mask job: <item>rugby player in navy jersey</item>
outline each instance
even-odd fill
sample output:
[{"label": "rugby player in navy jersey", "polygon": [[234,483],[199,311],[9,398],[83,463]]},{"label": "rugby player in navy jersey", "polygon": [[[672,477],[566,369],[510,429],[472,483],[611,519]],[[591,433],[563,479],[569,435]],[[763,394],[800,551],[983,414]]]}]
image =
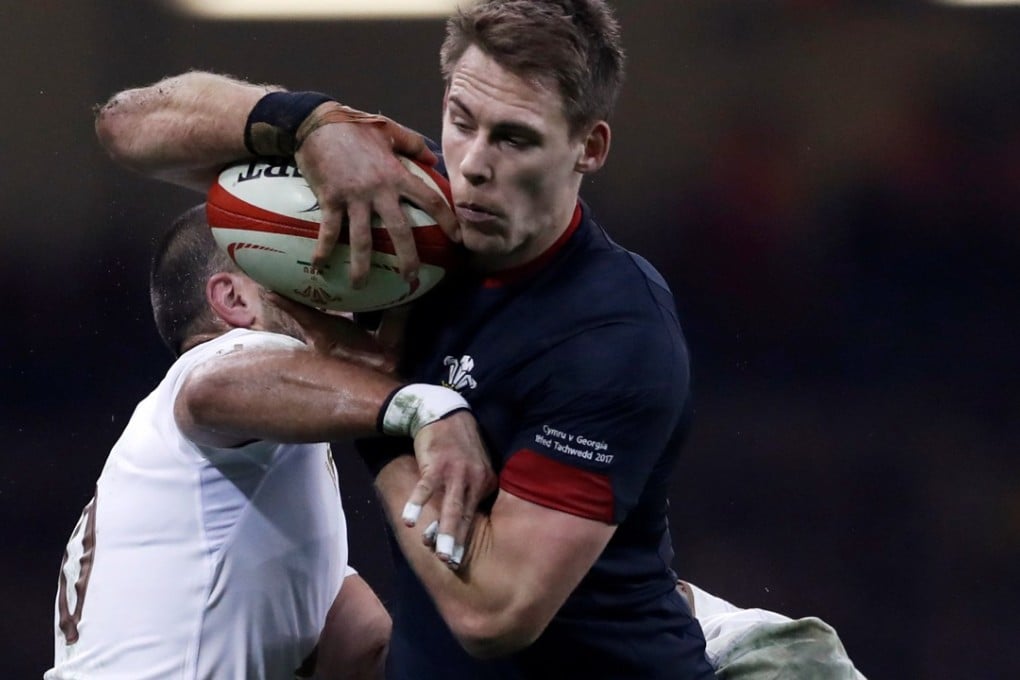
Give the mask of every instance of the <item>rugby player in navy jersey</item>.
[{"label": "rugby player in navy jersey", "polygon": [[[354,111],[315,93],[288,93],[206,73],[189,73],[117,95],[98,112],[97,131],[116,160],[150,175],[204,190],[222,164],[249,154],[294,155],[325,212],[317,258],[325,256],[346,223],[355,253],[352,277],[360,282],[367,271],[367,222],[375,211],[392,231],[404,272],[412,278],[418,261],[397,200],[403,197],[430,211],[467,252],[471,267],[422,300],[411,312],[401,373],[413,385],[441,385],[459,392],[472,407],[499,478],[499,490],[477,513],[482,482],[445,475],[442,489],[430,488],[408,439],[391,438],[361,441],[399,547],[388,675],[394,678],[485,677],[711,678],[701,629],[677,588],[667,517],[667,491],[689,418],[688,357],[671,294],[662,278],[643,259],[613,243],[578,196],[583,178],[603,166],[611,146],[609,119],[624,72],[617,23],[603,0],[487,0],[451,18],[440,56],[445,84],[441,157],[452,186],[454,217],[392,157],[392,151],[429,158],[425,141],[387,119]],[[293,310],[309,335],[328,336],[331,319],[305,310]],[[398,408],[380,408],[394,420],[381,422],[382,431],[407,430]],[[412,389],[406,395],[428,401],[432,395]],[[443,500],[425,503],[433,491]]]}]

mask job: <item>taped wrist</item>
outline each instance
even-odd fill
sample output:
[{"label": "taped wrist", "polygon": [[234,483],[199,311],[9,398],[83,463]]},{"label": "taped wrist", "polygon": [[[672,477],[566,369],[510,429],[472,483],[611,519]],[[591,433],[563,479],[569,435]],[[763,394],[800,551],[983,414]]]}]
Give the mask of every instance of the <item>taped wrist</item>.
[{"label": "taped wrist", "polygon": [[384,127],[394,123],[384,116],[364,112],[343,105],[334,101],[331,105],[313,113],[304,120],[295,132],[295,151],[300,148],[309,135],[317,129],[325,125],[344,123],[366,124]]},{"label": "taped wrist", "polygon": [[415,437],[420,429],[455,412],[462,410],[470,410],[470,406],[460,394],[449,388],[423,383],[413,383],[399,388],[390,394],[380,410],[377,424],[378,430],[387,435]]},{"label": "taped wrist", "polygon": [[314,110],[322,104],[335,100],[328,95],[317,92],[271,92],[263,96],[250,111],[244,130],[244,143],[249,152],[258,156],[269,156],[286,157],[293,156],[298,147],[297,134],[300,127]]}]

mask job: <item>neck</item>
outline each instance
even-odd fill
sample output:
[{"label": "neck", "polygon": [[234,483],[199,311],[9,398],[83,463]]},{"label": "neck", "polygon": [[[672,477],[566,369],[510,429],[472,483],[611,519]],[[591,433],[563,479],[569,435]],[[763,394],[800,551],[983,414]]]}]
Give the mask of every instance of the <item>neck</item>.
[{"label": "neck", "polygon": [[203,343],[214,339],[222,335],[224,331],[211,331],[207,332],[194,334],[185,339],[181,344],[179,350],[179,354],[183,354],[197,346]]}]

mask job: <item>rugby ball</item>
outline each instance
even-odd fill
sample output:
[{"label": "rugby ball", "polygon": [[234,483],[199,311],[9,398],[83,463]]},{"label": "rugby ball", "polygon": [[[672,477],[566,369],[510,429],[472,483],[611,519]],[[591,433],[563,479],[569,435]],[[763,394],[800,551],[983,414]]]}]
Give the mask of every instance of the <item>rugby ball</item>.
[{"label": "rugby ball", "polygon": [[[459,260],[457,247],[426,212],[406,201],[402,206],[412,228],[421,265],[416,282],[409,284],[400,275],[394,248],[388,232],[377,216],[373,216],[370,270],[366,285],[359,289],[351,288],[349,280],[350,250],[346,228],[327,263],[321,267],[312,266],[312,258],[321,220],[318,201],[294,162],[281,159],[257,159],[232,165],[222,171],[207,193],[206,209],[208,224],[217,243],[246,274],[267,288],[298,302],[329,311],[356,312],[381,310],[413,301],[432,289]],[[447,180],[431,167],[400,156],[405,166],[445,199],[448,205],[452,203]]]}]

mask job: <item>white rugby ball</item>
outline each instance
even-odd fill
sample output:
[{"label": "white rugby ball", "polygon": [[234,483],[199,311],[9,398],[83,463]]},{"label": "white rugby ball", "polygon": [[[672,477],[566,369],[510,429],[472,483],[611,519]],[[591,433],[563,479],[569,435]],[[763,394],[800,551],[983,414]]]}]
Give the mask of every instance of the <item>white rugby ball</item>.
[{"label": "white rugby ball", "polygon": [[[457,247],[426,212],[409,203],[403,203],[403,209],[411,225],[421,264],[416,282],[410,285],[400,275],[393,245],[388,232],[377,216],[373,216],[371,266],[366,285],[360,289],[351,288],[349,280],[350,250],[346,229],[327,263],[321,269],[311,263],[321,218],[318,201],[293,161],[257,159],[233,165],[222,171],[207,193],[207,219],[215,239],[242,271],[265,287],[291,299],[320,309],[348,312],[381,310],[413,301],[434,287],[459,260]],[[448,205],[452,203],[447,180],[431,167],[400,157],[405,166],[443,197]]]}]

